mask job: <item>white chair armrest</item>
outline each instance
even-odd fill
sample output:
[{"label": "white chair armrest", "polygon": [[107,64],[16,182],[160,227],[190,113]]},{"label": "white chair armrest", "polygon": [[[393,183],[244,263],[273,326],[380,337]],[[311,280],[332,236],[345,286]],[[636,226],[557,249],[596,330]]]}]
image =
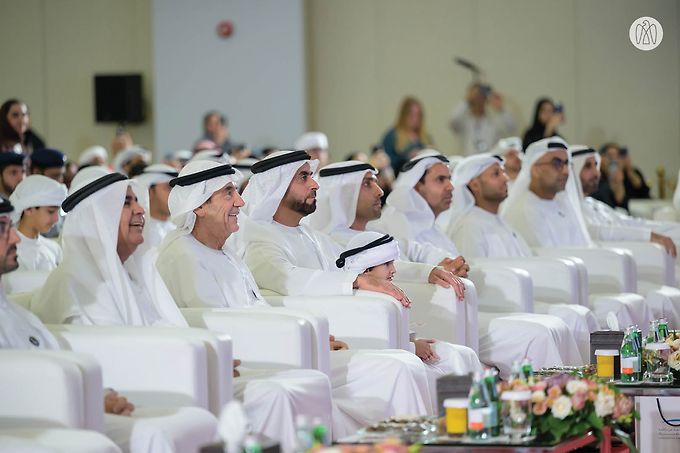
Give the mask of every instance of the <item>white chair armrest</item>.
[{"label": "white chair armrest", "polygon": [[313,340],[313,328],[308,322],[302,319],[275,313],[266,308],[237,309],[233,308],[182,308],[182,314],[191,326],[206,328],[213,331],[228,333],[234,343],[234,357],[242,360],[244,366],[252,368],[312,368],[312,359],[311,344]]},{"label": "white chair armrest", "polygon": [[420,337],[436,339],[462,345],[468,345],[468,330],[477,330],[477,325],[467,325],[466,301],[459,301],[452,289],[442,287],[432,284],[395,281],[395,284],[405,291],[412,302],[410,316],[412,330],[415,330]]},{"label": "white chair armrest", "polygon": [[660,244],[649,242],[626,241],[624,242],[606,242],[600,243],[601,246],[611,248],[619,248],[629,250],[633,256],[637,266],[638,279],[669,286],[676,286],[675,271],[675,264],[674,260],[665,250]]},{"label": "white chair armrest", "polygon": [[561,247],[557,248],[534,248],[535,253],[540,256],[564,257],[568,258],[573,256],[582,260],[588,271],[589,294],[607,292],[637,292],[637,270],[631,253],[621,249],[576,247]]},{"label": "white chair armrest", "polygon": [[353,349],[369,349],[400,348],[407,346],[408,340],[408,321],[404,321],[405,314],[398,308],[402,306],[394,299],[383,294],[364,291],[357,291],[355,296],[324,296],[326,297],[266,295],[266,300],[272,305],[305,310],[328,319],[330,332],[338,339],[345,341]]},{"label": "white chair armrest", "polygon": [[478,265],[484,268],[495,267],[510,267],[525,270],[530,274],[533,285],[533,293],[535,300],[550,303],[556,303],[577,304],[581,302],[579,295],[579,272],[574,262],[566,259],[542,257],[520,257],[516,258],[476,258],[472,261],[472,265]]},{"label": "white chair armrest", "polygon": [[7,429],[1,428],[0,433],[0,451],[15,453],[55,453],[59,452],[80,453],[122,453],[119,447],[110,439],[103,434],[90,430],[54,428],[23,428]]},{"label": "white chair armrest", "polygon": [[489,266],[490,267],[473,266],[468,274],[469,279],[474,283],[479,301],[479,311],[492,312],[522,312],[533,313],[533,290],[531,277],[527,271],[518,268]]},{"label": "white chair armrest", "polygon": [[[185,328],[141,327],[117,327],[62,325],[48,325],[49,329],[55,336],[64,349],[91,354],[96,357],[102,367],[104,385],[115,389],[139,406],[171,407],[184,406],[196,406],[209,409],[208,351],[204,342],[194,337],[184,335]],[[228,380],[232,373],[228,373],[223,378]]]},{"label": "white chair armrest", "polygon": [[103,431],[104,422],[102,377],[101,369],[93,357],[66,351],[54,351],[0,350],[0,401],[0,426],[5,428],[56,427]]}]

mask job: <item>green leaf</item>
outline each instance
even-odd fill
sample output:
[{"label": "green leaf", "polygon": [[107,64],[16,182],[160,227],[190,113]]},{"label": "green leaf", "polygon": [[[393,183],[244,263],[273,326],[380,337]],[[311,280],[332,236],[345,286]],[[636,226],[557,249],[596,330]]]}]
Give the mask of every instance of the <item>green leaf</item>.
[{"label": "green leaf", "polygon": [[631,453],[639,453],[639,451],[636,447],[634,443],[628,433],[627,433],[615,426],[613,426],[613,432],[629,449]]},{"label": "green leaf", "polygon": [[590,413],[587,419],[590,424],[590,425],[599,430],[603,428],[604,424],[603,420],[599,417],[597,416],[595,412],[591,412],[593,413]]}]

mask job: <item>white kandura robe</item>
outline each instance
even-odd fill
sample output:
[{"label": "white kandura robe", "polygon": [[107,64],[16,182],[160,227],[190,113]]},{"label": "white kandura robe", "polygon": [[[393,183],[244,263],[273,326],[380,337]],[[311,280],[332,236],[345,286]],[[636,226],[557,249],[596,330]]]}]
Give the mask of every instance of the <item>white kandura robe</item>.
[{"label": "white kandura robe", "polygon": [[[559,195],[552,200],[541,199],[529,190],[522,200],[518,200],[515,209],[510,210],[505,213],[505,219],[509,225],[518,231],[531,247],[589,247],[590,241],[584,235],[576,220],[576,215],[567,201],[566,197]],[[638,298],[609,296],[604,302],[595,298],[591,301],[593,311],[596,315],[601,326],[606,326],[606,317],[608,312],[613,312],[622,328],[631,324],[648,325],[651,313],[645,301]]]},{"label": "white kandura robe", "polygon": [[[646,242],[650,240],[652,231],[657,231],[663,234],[673,231],[673,223],[666,223],[647,221],[622,214],[602,202],[586,196],[581,203],[582,213],[592,239],[599,241],[637,241]],[[680,292],[678,288],[664,285],[660,286],[652,282],[638,281],[638,292],[647,295],[646,300],[655,318],[666,317],[672,325],[680,325]],[[678,224],[676,230],[680,232],[680,224]],[[674,240],[679,241],[677,236]]]},{"label": "white kandura robe", "polygon": [[[333,399],[333,435],[337,438],[352,434],[362,427],[392,415],[420,414],[430,410],[429,403],[417,390],[419,375],[413,374],[409,368],[417,366],[417,358],[403,351],[352,351],[331,351],[331,383]],[[160,274],[165,280],[175,300],[182,305],[201,307],[231,307],[270,306],[260,294],[252,275],[243,262],[230,249],[214,250],[202,244],[191,235],[185,235],[177,238],[160,252],[157,263]],[[293,370],[276,373],[276,377],[285,374],[315,374],[313,370]],[[310,409],[301,407],[298,413],[309,413]],[[259,409],[264,416],[269,408],[263,407]],[[273,427],[281,425],[265,418]],[[296,397],[290,401],[299,401],[304,398]],[[235,381],[238,390],[239,377]]]},{"label": "white kandura robe", "polygon": [[581,205],[583,214],[591,234],[594,238],[602,240],[648,240],[652,231],[669,237],[677,243],[680,242],[680,222],[658,221],[635,217],[620,212],[606,204],[591,197],[585,197]]},{"label": "white kandura robe", "polygon": [[[267,285],[272,278],[273,267],[279,269],[279,275],[274,280],[286,281],[286,274],[294,275],[300,272],[308,274],[312,272],[324,274],[333,279],[337,273],[338,278],[349,276],[348,283],[350,294],[353,281],[356,279],[357,273],[341,271],[333,263],[343,250],[328,236],[310,229],[306,226],[288,227],[275,222],[260,227],[271,232],[274,241],[252,242],[247,245],[246,259],[257,281],[259,273],[263,285]],[[433,411],[436,406],[436,378],[444,374],[456,373],[465,374],[481,369],[481,365],[473,350],[467,347],[438,341],[435,347],[441,350],[440,361],[436,364],[425,364],[424,368],[428,378],[428,388],[423,394],[429,393]],[[413,364],[413,357],[419,365],[423,363],[413,354],[399,353],[401,360],[407,360]],[[375,355],[376,351],[351,351],[354,356]],[[408,413],[408,407],[402,404],[402,408],[395,407],[401,414]],[[284,294],[285,287],[271,288],[271,290]],[[337,354],[331,354],[331,359],[337,361],[341,356]],[[358,365],[357,358],[352,358],[353,367]],[[390,357],[398,353],[396,351],[390,351]],[[366,366],[370,368],[371,362],[366,360]],[[417,366],[419,374],[423,366]],[[413,273],[418,273],[417,268]],[[359,411],[357,406],[355,413]],[[284,266],[279,265],[284,262]]]},{"label": "white kandura robe", "polygon": [[[535,368],[565,365],[580,365],[582,361],[577,342],[566,324],[561,320],[549,315],[518,313],[494,313],[478,311],[478,327],[480,336],[479,355],[481,362],[498,366],[503,377],[509,376],[513,360],[521,360],[525,357],[530,357]],[[424,211],[422,218],[431,217],[430,227],[423,227],[425,220],[420,223],[420,228],[416,229],[405,214],[393,206],[388,206],[383,212],[380,221],[369,223],[369,228],[391,234],[399,240],[400,247],[403,243],[420,244],[421,250],[440,250],[447,257],[453,258],[460,255],[454,243],[436,226],[432,212]],[[416,258],[427,260],[427,254],[422,254]],[[521,329],[523,338],[518,338],[517,334]],[[430,208],[424,205],[423,210]],[[437,264],[430,261],[419,261]]]},{"label": "white kandura robe", "polygon": [[[330,427],[331,401],[329,381],[323,373],[313,370],[251,370],[243,366],[239,368],[241,376],[234,379],[234,396],[242,402],[255,431],[280,440],[287,451],[295,446],[295,417],[300,414],[320,416]],[[208,307],[217,308],[232,307],[269,306],[260,296],[250,291],[245,279],[246,275],[241,272],[242,261],[231,252],[211,249],[198,242],[191,234],[178,237],[160,251],[156,266],[176,303],[182,307]]]},{"label": "white kandura robe", "polygon": [[[472,261],[477,257],[492,258],[496,257],[519,258],[532,256],[531,250],[522,237],[515,231],[499,216],[474,205],[459,222],[453,238],[456,244],[463,255]],[[590,333],[599,329],[598,320],[591,310],[581,305],[548,303],[534,300],[534,308],[537,313],[551,314],[561,319],[568,325],[578,344],[583,359],[586,363],[589,359]]]},{"label": "white kandura robe", "polygon": [[169,219],[164,221],[153,218],[149,213],[145,218],[145,223],[143,232],[145,248],[157,248],[161,243],[167,234],[175,230],[177,226]]},{"label": "white kandura robe", "polygon": [[43,285],[49,274],[62,261],[62,249],[56,241],[46,238],[40,235],[35,239],[27,237],[17,230],[20,241],[17,245],[17,259],[19,266],[16,270],[3,276],[3,284],[8,294],[33,291]]},{"label": "white kandura robe", "polygon": [[[136,408],[131,417],[105,414],[105,434],[125,452],[140,453],[163,453],[192,451],[214,440],[216,436],[217,422],[214,416],[204,409],[193,407],[163,408],[141,408]],[[60,349],[57,341],[36,316],[23,308],[7,300],[3,291],[0,295],[0,348],[9,349]]]}]

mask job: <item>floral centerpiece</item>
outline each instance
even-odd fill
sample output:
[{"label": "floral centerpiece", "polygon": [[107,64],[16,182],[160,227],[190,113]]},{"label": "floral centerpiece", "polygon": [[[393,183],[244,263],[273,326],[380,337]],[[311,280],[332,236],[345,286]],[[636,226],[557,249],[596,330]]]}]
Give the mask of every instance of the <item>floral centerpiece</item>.
[{"label": "floral centerpiece", "polygon": [[631,425],[634,418],[638,416],[634,409],[634,404],[632,399],[620,393],[616,387],[595,378],[585,379],[565,374],[561,374],[549,377],[533,379],[528,383],[522,379],[499,383],[499,392],[510,390],[532,392],[532,410],[534,417],[532,432],[540,440],[552,443],[557,443],[567,438],[581,436],[593,429],[598,438],[602,438],[602,429],[606,426],[611,426],[615,434],[634,452],[635,448],[630,438],[623,430]]},{"label": "floral centerpiece", "polygon": [[680,331],[671,331],[666,339],[666,343],[671,347],[671,353],[669,357],[668,364],[671,369],[674,379],[674,383],[680,383]]}]

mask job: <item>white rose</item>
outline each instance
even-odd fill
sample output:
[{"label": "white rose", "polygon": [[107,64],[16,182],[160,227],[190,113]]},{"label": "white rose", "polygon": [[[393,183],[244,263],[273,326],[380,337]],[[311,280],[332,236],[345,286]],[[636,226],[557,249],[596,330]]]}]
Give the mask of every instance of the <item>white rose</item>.
[{"label": "white rose", "polygon": [[567,383],[566,388],[567,392],[571,395],[572,395],[580,391],[585,392],[589,389],[586,383],[582,381],[576,380],[572,380]]},{"label": "white rose", "polygon": [[538,403],[542,402],[546,399],[546,395],[544,391],[540,390],[537,390],[532,393],[531,398],[531,402],[534,403]]},{"label": "white rose", "polygon": [[610,394],[602,392],[598,392],[595,402],[595,407],[596,415],[600,417],[604,417],[608,415],[612,414],[615,406],[615,398],[614,393]]},{"label": "white rose", "polygon": [[680,339],[676,339],[672,341],[671,346],[674,350],[680,350]]},{"label": "white rose", "polygon": [[555,399],[551,408],[553,416],[559,419],[564,419],[570,414],[572,407],[571,399],[564,395],[563,395]]},{"label": "white rose", "polygon": [[680,372],[680,350],[672,353],[669,357],[669,358],[668,362],[669,366],[675,370],[679,370]]}]

